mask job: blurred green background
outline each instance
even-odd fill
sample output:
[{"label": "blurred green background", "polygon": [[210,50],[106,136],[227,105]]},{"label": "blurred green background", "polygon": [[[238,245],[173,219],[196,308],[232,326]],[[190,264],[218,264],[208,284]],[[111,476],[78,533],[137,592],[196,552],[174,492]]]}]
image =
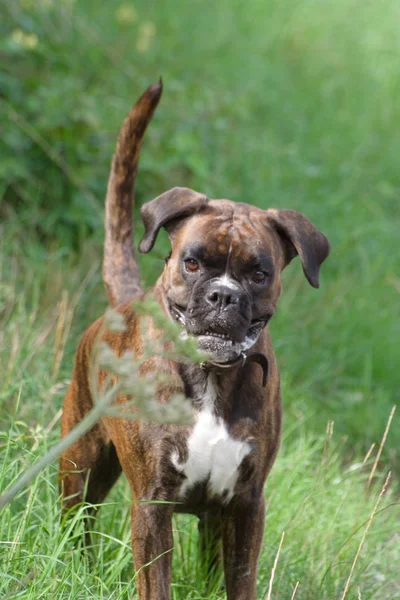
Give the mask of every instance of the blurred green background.
[{"label": "blurred green background", "polygon": [[[298,259],[284,273],[284,294],[270,327],[281,370],[286,432],[300,427],[309,435],[323,435],[328,421],[334,421],[334,432],[341,444],[340,461],[345,465],[358,453],[364,454],[374,442],[378,447],[391,409],[400,397],[400,166],[400,3],[396,0],[248,0],[134,1],[0,0],[0,111],[1,115],[0,158],[0,356],[5,374],[0,385],[0,409],[5,427],[23,388],[18,414],[32,428],[47,423],[60,407],[78,339],[85,327],[106,308],[101,279],[104,198],[110,162],[119,127],[129,108],[147,86],[163,76],[164,95],[144,142],[137,182],[136,231],[140,236],[139,205],[175,185],[186,185],[214,197],[222,197],[266,207],[291,208],[305,213],[330,239],[333,251],[322,268],[321,289],[313,290],[304,279]],[[397,410],[378,467],[399,473],[400,418]],[[149,286],[159,275],[169,243],[162,235],[151,256],[141,257],[143,281]]]},{"label": "blurred green background", "polygon": [[[180,2],[119,2],[25,0],[2,4],[1,143],[0,182],[3,253],[11,249],[20,261],[31,258],[36,271],[65,268],[64,258],[81,265],[89,245],[100,262],[103,236],[103,202],[109,167],[118,129],[128,109],[148,84],[162,76],[165,84],[162,102],[148,132],[142,155],[137,186],[138,205],[174,185],[187,185],[215,197],[225,197],[266,207],[288,207],[304,212],[332,241],[332,255],[323,267],[321,291],[315,293],[302,278],[300,265],[293,264],[285,275],[285,290],[279,311],[271,326],[283,374],[310,392],[309,409],[315,414],[314,425],[329,418],[356,443],[368,443],[382,432],[391,406],[398,401],[400,384],[399,315],[400,271],[399,227],[400,223],[400,119],[399,2],[383,1],[378,8],[376,2],[303,0],[299,2],[264,1]],[[159,274],[166,241],[159,244],[154,257],[144,258],[143,276],[147,285]],[[100,313],[105,305],[105,297],[97,300]],[[87,322],[97,314],[90,310]]]}]

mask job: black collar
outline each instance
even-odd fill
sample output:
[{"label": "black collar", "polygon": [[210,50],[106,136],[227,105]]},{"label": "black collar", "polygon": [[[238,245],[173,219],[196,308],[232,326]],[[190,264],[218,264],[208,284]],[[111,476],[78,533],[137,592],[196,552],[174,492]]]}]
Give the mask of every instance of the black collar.
[{"label": "black collar", "polygon": [[262,386],[265,387],[267,382],[269,367],[269,361],[264,353],[254,352],[248,354],[243,352],[238,358],[227,362],[221,363],[213,361],[207,361],[200,364],[201,368],[207,371],[215,371],[233,368],[238,365],[240,369],[248,362],[255,362],[259,364],[263,371]]}]

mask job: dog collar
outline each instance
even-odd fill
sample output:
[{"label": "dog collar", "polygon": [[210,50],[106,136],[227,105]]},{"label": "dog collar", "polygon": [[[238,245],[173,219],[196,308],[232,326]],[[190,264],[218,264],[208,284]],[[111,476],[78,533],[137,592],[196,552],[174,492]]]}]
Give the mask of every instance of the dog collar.
[{"label": "dog collar", "polygon": [[233,368],[238,365],[240,369],[248,362],[255,362],[259,364],[263,370],[262,385],[264,387],[266,386],[269,369],[269,361],[264,353],[256,352],[249,353],[242,352],[238,358],[227,362],[221,363],[213,361],[207,361],[200,364],[201,368],[208,371],[215,371]]}]

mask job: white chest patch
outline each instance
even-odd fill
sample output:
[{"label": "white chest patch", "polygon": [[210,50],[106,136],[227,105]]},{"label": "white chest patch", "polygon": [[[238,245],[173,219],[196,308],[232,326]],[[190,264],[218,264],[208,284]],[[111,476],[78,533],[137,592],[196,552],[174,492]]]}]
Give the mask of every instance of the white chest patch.
[{"label": "white chest patch", "polygon": [[224,495],[224,499],[226,503],[231,500],[237,480],[239,466],[252,449],[249,443],[233,439],[229,434],[225,422],[213,413],[213,396],[209,387],[203,408],[198,414],[197,420],[193,430],[188,439],[188,457],[186,462],[180,463],[177,452],[172,453],[171,460],[177,470],[184,474],[186,479],[181,486],[180,497],[184,498],[189,490],[195,485],[207,481],[207,490],[210,498]]}]

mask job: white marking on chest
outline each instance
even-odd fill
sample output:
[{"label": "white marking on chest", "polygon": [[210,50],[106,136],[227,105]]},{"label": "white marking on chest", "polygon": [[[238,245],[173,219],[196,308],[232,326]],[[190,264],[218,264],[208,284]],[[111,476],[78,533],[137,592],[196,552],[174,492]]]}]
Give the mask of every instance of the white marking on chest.
[{"label": "white marking on chest", "polygon": [[229,502],[232,498],[239,473],[238,469],[243,460],[252,449],[249,443],[233,439],[229,434],[225,422],[213,413],[215,394],[210,378],[202,410],[198,412],[197,420],[192,432],[187,441],[188,455],[186,462],[180,463],[176,452],[172,453],[171,460],[177,470],[184,474],[186,478],[180,488],[180,497],[185,497],[188,491],[198,483],[207,482],[207,490],[210,497],[222,496],[225,492],[224,502]]}]

